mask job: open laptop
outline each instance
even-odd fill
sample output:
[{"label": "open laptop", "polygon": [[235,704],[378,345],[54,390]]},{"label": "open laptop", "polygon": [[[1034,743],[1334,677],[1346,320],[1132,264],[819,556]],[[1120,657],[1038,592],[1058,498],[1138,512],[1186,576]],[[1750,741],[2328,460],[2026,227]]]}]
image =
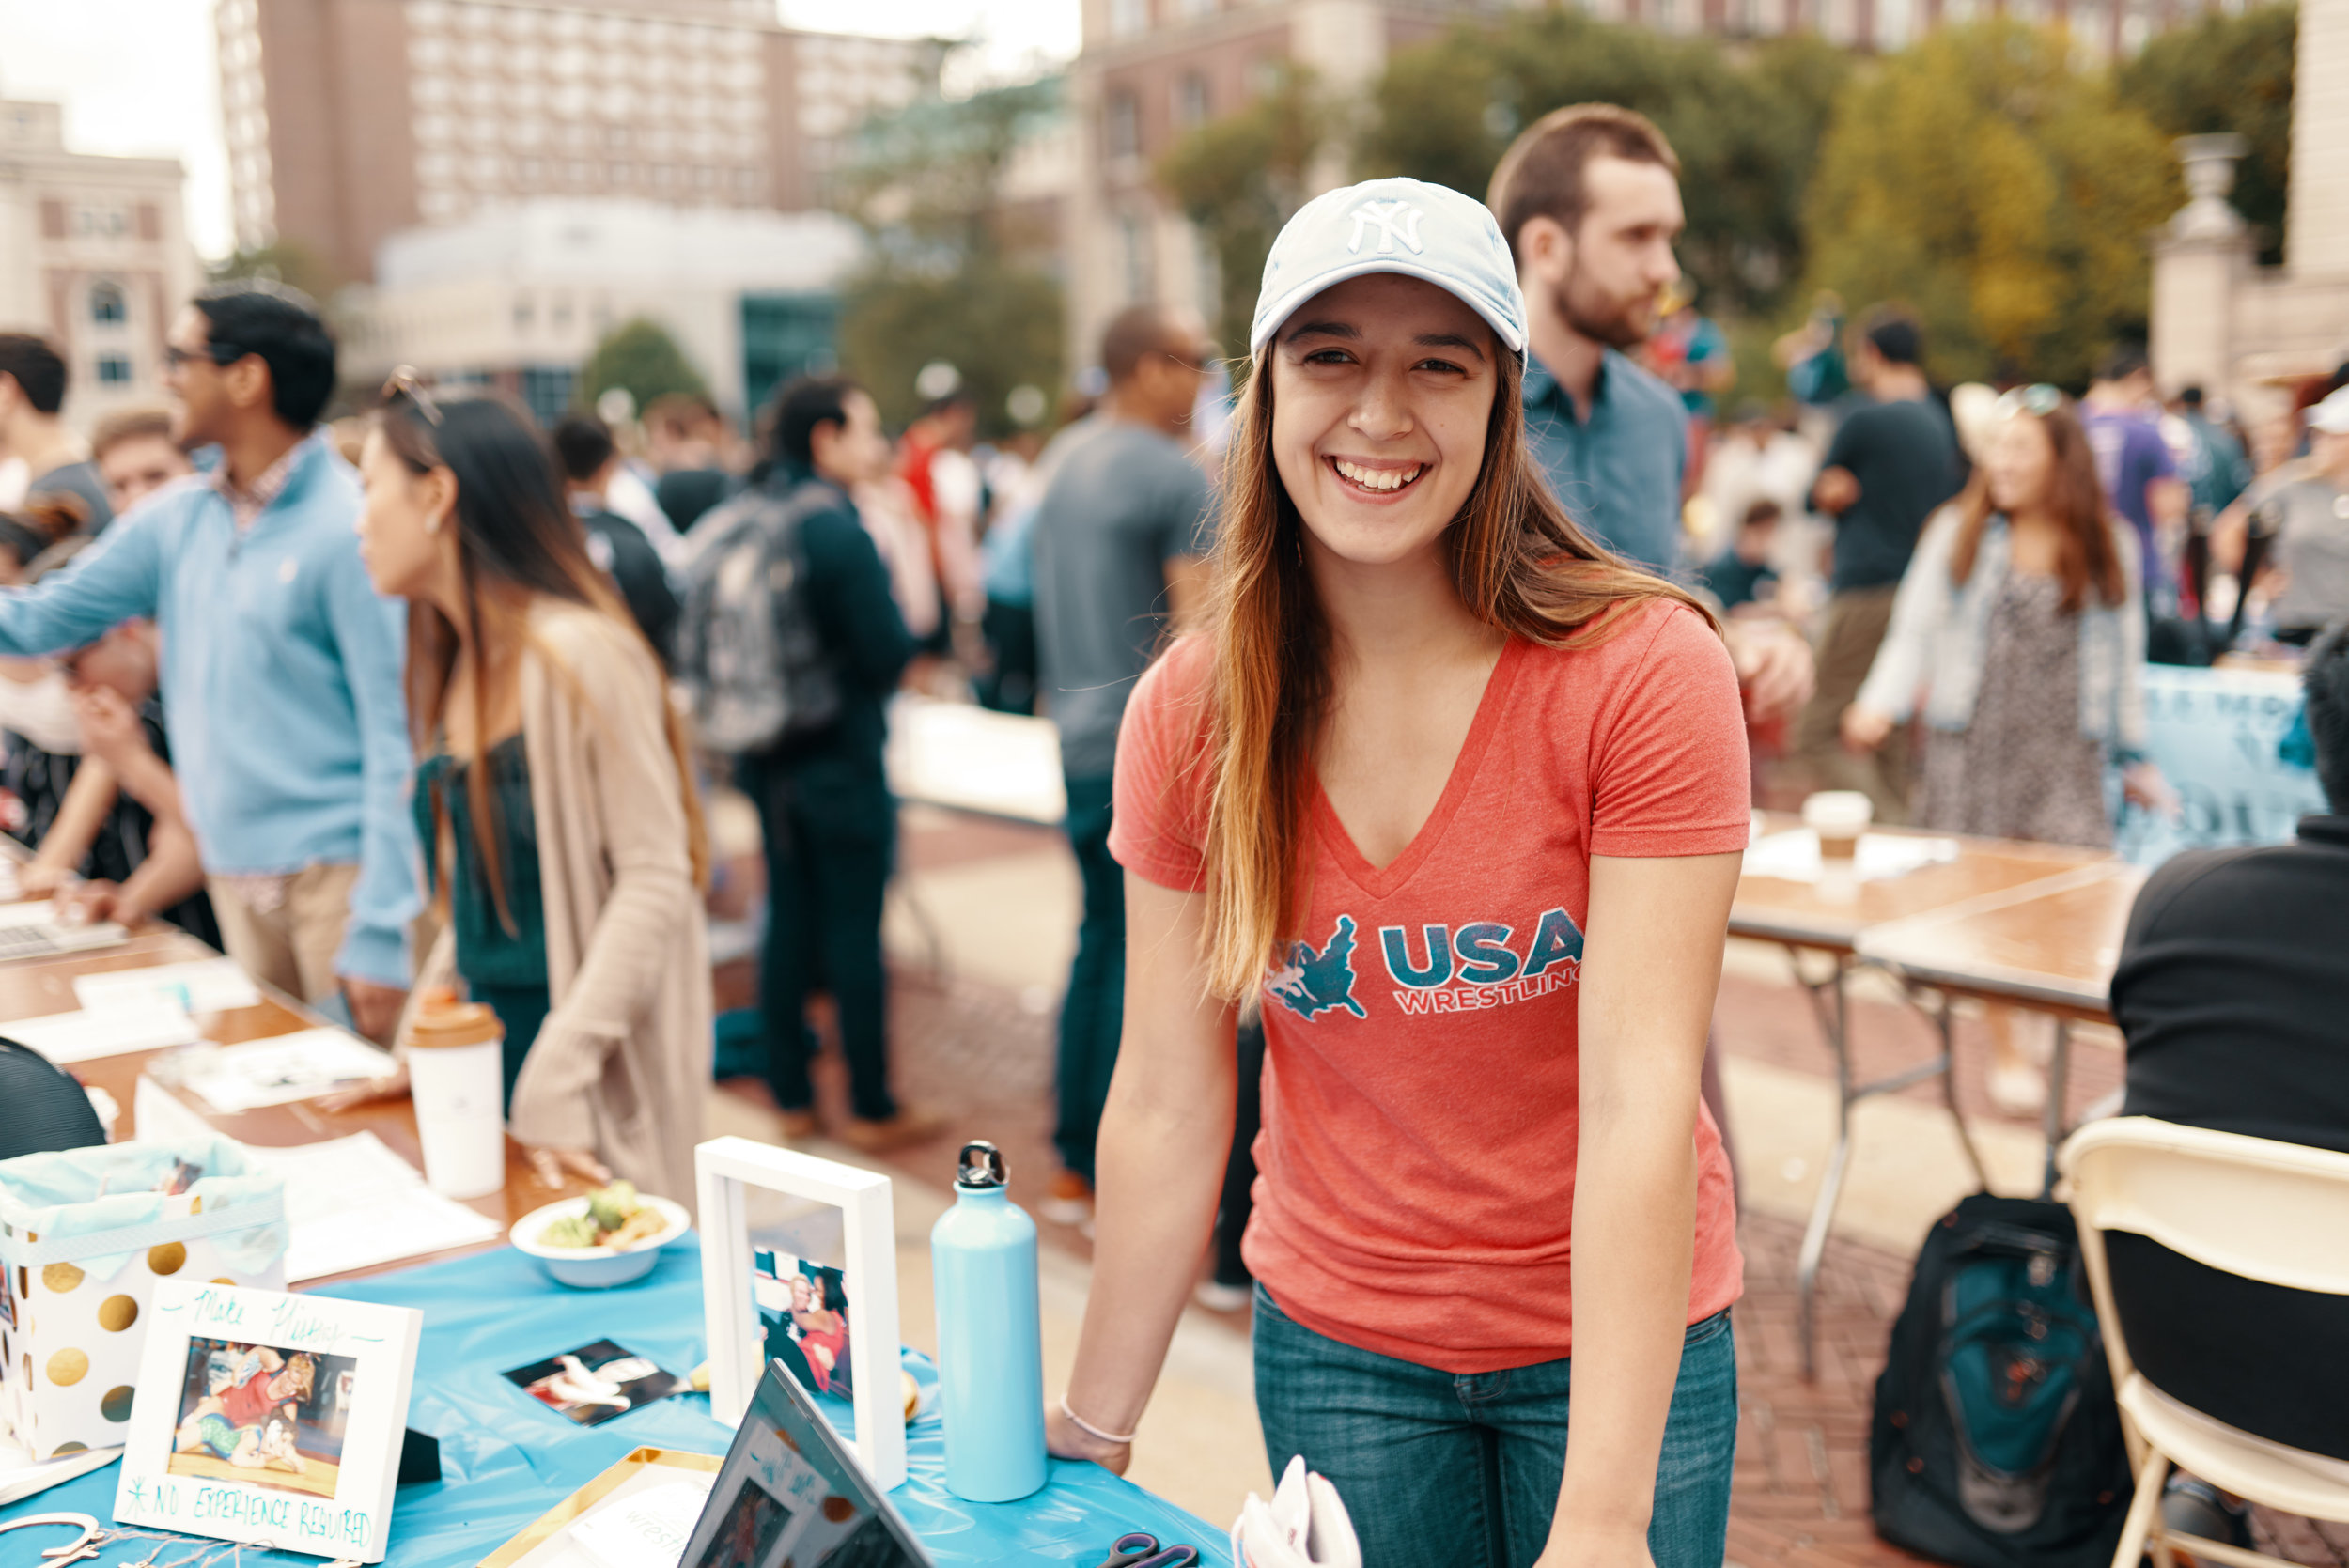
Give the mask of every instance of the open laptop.
[{"label": "open laptop", "polygon": [[797,1568],[935,1568],[933,1560],[806,1392],[778,1361],[770,1361],[679,1561],[679,1568],[777,1568],[787,1560]]}]

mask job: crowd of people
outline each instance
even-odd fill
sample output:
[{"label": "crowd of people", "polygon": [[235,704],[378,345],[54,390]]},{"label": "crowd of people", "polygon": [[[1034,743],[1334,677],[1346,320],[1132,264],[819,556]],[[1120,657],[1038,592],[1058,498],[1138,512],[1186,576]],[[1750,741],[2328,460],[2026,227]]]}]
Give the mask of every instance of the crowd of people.
[{"label": "crowd of people", "polygon": [[[114,414],[83,442],[60,422],[67,366],[38,334],[0,334],[0,720],[27,885],[89,918],[171,918],[264,979],[392,1044],[421,998],[459,987],[503,1023],[507,1125],[543,1172],[689,1196],[714,1052],[704,795],[721,778],[756,808],[768,900],[758,974],[765,1075],[787,1138],[818,1132],[810,998],[830,996],[851,1112],[832,1133],[870,1153],[932,1136],[941,1119],[893,1079],[881,918],[897,831],[882,753],[894,692],[963,692],[1057,729],[1082,912],[1058,1024],[1055,1217],[1093,1227],[1097,1267],[1077,1362],[1049,1428],[1054,1451],[1120,1467],[1205,1251],[1217,1305],[1254,1302],[1258,1404],[1275,1468],[1301,1451],[1351,1498],[1368,1562],[1461,1561],[1464,1498],[1492,1562],[1598,1552],[1680,1568],[1720,1562],[1736,1413],[1730,1317],[1742,1269],[1710,1012],[1762,757],[1799,787],[1862,791],[1877,821],[2092,847],[2114,843],[2117,808],[2168,809],[2145,749],[2144,663],[2308,642],[2310,742],[2337,814],[2349,800],[2349,388],[2316,388],[2244,436],[2197,388],[2161,404],[2140,350],[2116,348],[2080,398],[2044,384],[1938,387],[1918,319],[1887,304],[1846,322],[1836,300],[1778,347],[1794,401],[1735,406],[1729,346],[1682,287],[1677,157],[1641,115],[1584,104],[1539,119],[1506,152],[1485,196],[1384,179],[1318,196],[1282,229],[1243,353],[1180,308],[1133,304],[1087,347],[1100,380],[1059,425],[990,444],[953,366],[923,371],[924,412],[893,441],[867,389],[832,374],[786,383],[744,441],[705,399],[661,398],[623,430],[581,411],[543,431],[509,398],[397,375],[336,427],[337,349],[314,303],[270,282],[217,284],[181,309],[167,335],[169,410]],[[2227,944],[2305,947],[2341,910],[2339,815],[2262,861],[2172,866],[2149,888],[2115,986],[2137,1105],[2348,1147],[2296,1094],[2214,1112],[2206,1078],[2279,1040],[2324,1083],[2328,967],[2313,958],[2218,1044],[2189,1001],[2232,994]],[[1991,1089],[2017,1110],[2045,1094],[2020,1030],[1999,1015]],[[1587,1436],[1565,1443],[1569,1356]]]}]

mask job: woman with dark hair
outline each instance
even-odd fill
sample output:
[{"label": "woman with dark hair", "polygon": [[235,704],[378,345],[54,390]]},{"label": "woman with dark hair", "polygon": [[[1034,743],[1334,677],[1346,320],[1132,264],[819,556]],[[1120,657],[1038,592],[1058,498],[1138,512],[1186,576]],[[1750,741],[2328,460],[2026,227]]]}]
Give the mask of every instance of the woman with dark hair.
[{"label": "woman with dark hair", "polygon": [[[1865,682],[1841,720],[1844,745],[1860,753],[1880,748],[1895,725],[1921,707],[1927,732],[1921,825],[1939,831],[2094,847],[2113,842],[2104,782],[2108,759],[2121,763],[2129,800],[2157,805],[2167,795],[2156,770],[2142,758],[2145,726],[2140,674],[2145,656],[2136,536],[2106,505],[2086,432],[2069,402],[2051,386],[2030,386],[2001,397],[1981,464],[1966,491],[1928,523],[1899,587],[1888,631]],[[1993,1014],[1992,1096],[2002,1108],[2028,1112],[2044,1097],[2045,1084],[2019,1054],[2002,1012]]]},{"label": "woman with dark hair", "polygon": [[420,764],[415,801],[432,892],[448,917],[417,981],[417,995],[457,978],[505,1023],[509,1126],[543,1177],[623,1175],[646,1188],[690,1202],[713,1040],[709,971],[701,899],[708,851],[684,736],[655,656],[588,551],[565,500],[550,451],[522,411],[494,396],[437,398],[404,374],[395,379],[363,451],[362,551],[379,591],[409,601],[407,695]]},{"label": "woman with dark hair", "polygon": [[1523,433],[1525,306],[1503,239],[1481,203],[1413,179],[1382,179],[1317,197],[1286,225],[1268,257],[1227,460],[1206,629],[1177,641],[1136,687],[1120,736],[1111,849],[1125,867],[1129,934],[1126,1029],[1099,1138],[1095,1276],[1073,1374],[1048,1423],[1053,1452],[1122,1468],[1214,1220],[1235,1111],[1237,1020],[1260,1015],[1266,1037],[1258,1182],[1243,1253],[1255,1280],[1255,1395],[1274,1474],[1300,1452],[1350,1504],[1368,1568],[1590,1563],[1719,1568],[1727,1525],[1736,1375],[1727,1309],[1741,1288],[1728,1164],[1698,1084],[1750,804],[1737,681],[1715,623],[1686,593],[1610,555],[1565,514],[1528,454]]}]

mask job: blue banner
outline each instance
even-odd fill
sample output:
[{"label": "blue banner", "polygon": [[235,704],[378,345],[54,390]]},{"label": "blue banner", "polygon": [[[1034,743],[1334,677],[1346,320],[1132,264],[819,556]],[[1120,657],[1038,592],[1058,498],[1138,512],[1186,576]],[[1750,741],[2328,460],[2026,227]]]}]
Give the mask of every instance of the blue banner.
[{"label": "blue banner", "polygon": [[2121,820],[2116,847],[2133,862],[2151,867],[2182,849],[2279,843],[2292,839],[2298,818],[2328,809],[2311,767],[2287,756],[2286,738],[2296,727],[2302,706],[2301,683],[2295,674],[2150,665],[2142,673],[2148,725],[2147,754],[2178,797],[2181,812],[2170,822],[2133,808]]}]

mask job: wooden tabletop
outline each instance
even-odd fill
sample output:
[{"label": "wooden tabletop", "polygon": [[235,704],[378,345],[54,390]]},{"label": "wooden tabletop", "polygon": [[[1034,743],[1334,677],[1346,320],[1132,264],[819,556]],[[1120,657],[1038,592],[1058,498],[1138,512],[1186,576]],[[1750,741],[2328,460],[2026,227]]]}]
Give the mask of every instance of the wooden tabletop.
[{"label": "wooden tabletop", "polygon": [[2115,860],[1967,906],[1874,927],[1860,935],[1856,948],[1860,956],[1888,965],[1909,979],[1962,995],[2017,1003],[2092,1021],[2108,1021],[2108,987],[2130,910],[2146,874]]},{"label": "wooden tabletop", "polygon": [[[151,924],[120,946],[69,955],[0,963],[0,1033],[9,1021],[77,1010],[74,977],[219,957],[212,948],[169,927]],[[412,1104],[406,1096],[332,1112],[306,1101],[226,1115],[185,1091],[167,1088],[190,1111],[228,1137],[254,1147],[289,1147],[371,1131],[392,1151],[421,1171],[422,1159]],[[264,1000],[257,1005],[195,1016],[205,1039],[225,1045],[265,1038],[325,1024],[330,1020],[263,986]],[[503,1191],[466,1204],[504,1225],[553,1200],[587,1189],[577,1180],[551,1188],[533,1174],[520,1146],[508,1138],[506,1185]],[[67,1070],[86,1085],[106,1090],[121,1109],[113,1137],[117,1143],[136,1137],[134,1104],[138,1080],[147,1063],[163,1052],[145,1050],[73,1063]],[[384,1264],[396,1268],[481,1248],[467,1248]]]},{"label": "wooden tabletop", "polygon": [[[1730,934],[1845,955],[1852,954],[1862,932],[1878,925],[1950,909],[2111,860],[2110,852],[1887,828],[1869,831],[1896,836],[1954,839],[1959,847],[1955,860],[1922,866],[1899,877],[1867,881],[1839,891],[1831,885],[1750,876],[1741,877],[1731,914]],[[1799,819],[1788,814],[1766,814],[1762,824],[1765,834],[1800,828]]]}]

